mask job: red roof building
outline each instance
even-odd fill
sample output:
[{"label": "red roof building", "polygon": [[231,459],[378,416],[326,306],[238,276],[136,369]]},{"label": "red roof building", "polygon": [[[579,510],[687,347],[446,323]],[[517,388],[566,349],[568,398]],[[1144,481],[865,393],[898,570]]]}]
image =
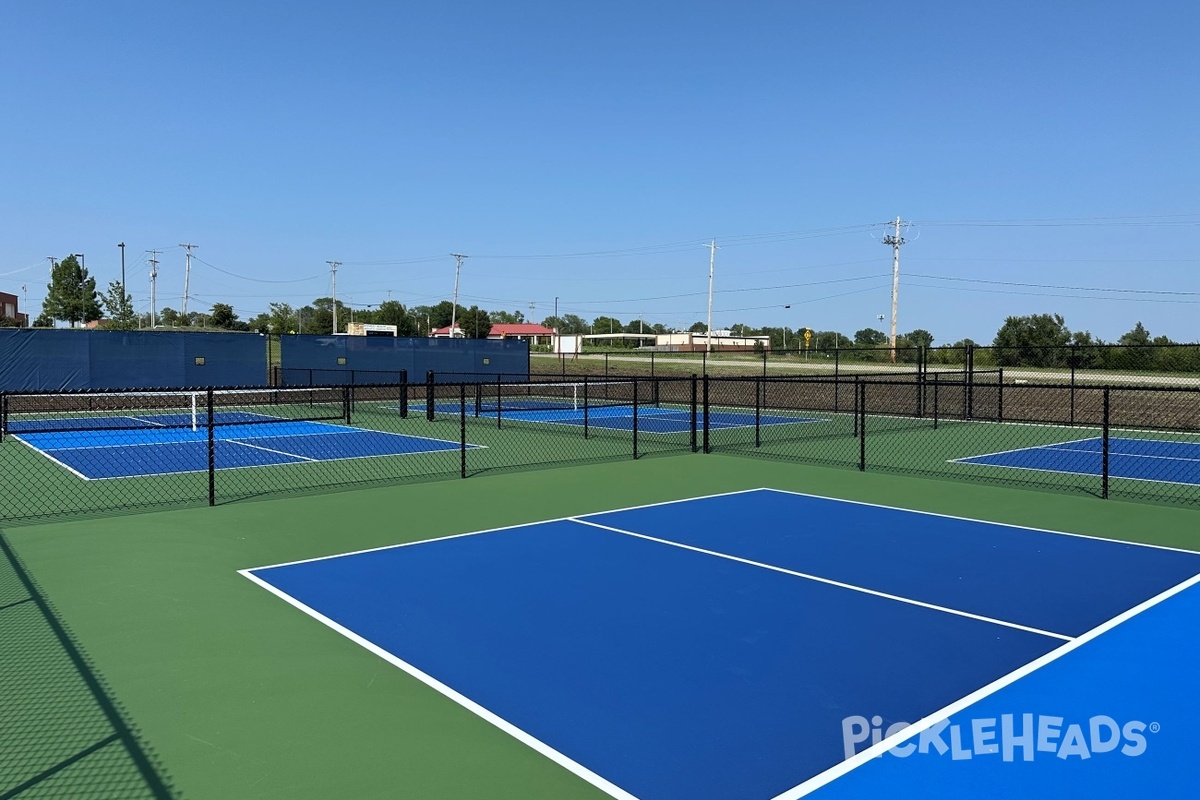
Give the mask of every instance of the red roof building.
[{"label": "red roof building", "polygon": [[[487,339],[515,339],[529,341],[531,345],[544,344],[550,344],[555,333],[553,329],[537,324],[529,323],[506,324],[502,323],[493,324],[488,335]],[[450,327],[446,326],[432,331],[431,336],[438,338],[450,338]],[[456,336],[462,337],[461,327],[457,326]]]}]

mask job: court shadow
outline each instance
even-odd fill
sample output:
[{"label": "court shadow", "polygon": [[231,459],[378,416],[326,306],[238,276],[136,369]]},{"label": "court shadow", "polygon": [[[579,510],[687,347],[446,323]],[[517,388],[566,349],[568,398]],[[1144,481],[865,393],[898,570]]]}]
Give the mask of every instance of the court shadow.
[{"label": "court shadow", "polygon": [[0,754],[0,800],[28,797],[69,797],[81,800],[163,798],[178,797],[145,747],[141,743],[111,695],[4,536],[0,532],[0,640],[5,643],[0,652],[0,736],[5,744]]}]

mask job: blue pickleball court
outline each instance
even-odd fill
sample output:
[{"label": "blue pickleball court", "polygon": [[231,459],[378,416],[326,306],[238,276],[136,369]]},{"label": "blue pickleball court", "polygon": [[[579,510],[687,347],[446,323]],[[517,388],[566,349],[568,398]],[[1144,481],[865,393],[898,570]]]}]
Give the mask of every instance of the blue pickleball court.
[{"label": "blue pickleball court", "polygon": [[[206,429],[192,430],[187,415],[156,414],[138,418],[124,417],[63,421],[55,431],[54,421],[37,421],[38,432],[22,432],[19,424],[8,428],[14,437],[80,478],[91,480],[200,472],[208,470],[208,446]],[[307,421],[271,421],[241,412],[220,412],[214,432],[214,466],[219,470],[388,456],[407,456],[460,449],[460,442],[376,431],[336,424]]]},{"label": "blue pickleball court", "polygon": [[[651,799],[792,798],[817,789],[849,759],[846,720],[877,717],[880,730],[933,717],[1073,651],[1079,652],[1123,615],[1156,605],[1200,579],[1200,554],[762,489],[568,518],[243,571],[249,579],[491,722],[614,797]],[[1102,697],[1106,676],[1074,674],[1067,679]]]},{"label": "blue pickleball court", "polygon": [[[1111,437],[1109,452],[1109,477],[1145,481],[1200,485],[1200,442],[1173,440]],[[956,459],[960,463],[1095,476],[1101,476],[1103,471],[1103,439],[1096,437]]]}]

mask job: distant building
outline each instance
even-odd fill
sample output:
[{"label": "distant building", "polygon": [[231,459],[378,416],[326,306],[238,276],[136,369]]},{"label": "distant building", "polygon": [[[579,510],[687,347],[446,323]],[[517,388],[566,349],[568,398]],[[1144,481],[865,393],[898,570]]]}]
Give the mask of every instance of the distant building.
[{"label": "distant building", "polygon": [[356,336],[389,336],[394,337],[398,336],[398,326],[389,324],[359,323],[352,322],[347,325],[347,335]]},{"label": "distant building", "polygon": [[[556,334],[555,330],[538,324],[526,323],[510,324],[498,323],[492,325],[487,338],[492,340],[511,339],[527,341],[532,345],[551,344]],[[450,327],[446,326],[432,331],[430,336],[436,338],[450,338]],[[455,338],[461,338],[463,334],[460,326],[455,325]]]},{"label": "distant building", "polygon": [[[762,349],[770,350],[770,336],[734,336],[730,330],[714,330],[712,334],[712,349],[723,351],[750,351]],[[681,351],[702,351],[708,349],[708,335],[702,332],[681,332],[670,334],[663,334],[656,337],[655,349]]]},{"label": "distant building", "polygon": [[18,297],[12,294],[0,292],[0,316],[9,319],[18,321],[20,327],[28,327],[28,318],[27,314],[20,312]]}]

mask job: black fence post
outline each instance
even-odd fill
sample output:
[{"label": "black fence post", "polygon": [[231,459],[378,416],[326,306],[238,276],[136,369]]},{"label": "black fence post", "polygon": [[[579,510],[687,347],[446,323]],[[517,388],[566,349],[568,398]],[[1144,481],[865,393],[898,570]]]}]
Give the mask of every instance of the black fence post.
[{"label": "black fence post", "polygon": [[633,457],[636,461],[638,457],[638,413],[639,409],[638,394],[638,379],[633,379],[633,415],[632,419],[633,431]]},{"label": "black fence post", "polygon": [[859,422],[860,408],[859,406],[861,398],[860,385],[861,382],[859,376],[854,376],[854,395],[853,418],[853,434],[856,438],[859,434]]},{"label": "black fence post", "polygon": [[965,374],[966,378],[966,394],[964,410],[964,415],[967,420],[973,418],[973,400],[974,378],[974,346],[972,345],[967,347],[967,361]]},{"label": "black fence post", "polygon": [[1077,345],[1072,344],[1069,357],[1070,363],[1070,386],[1069,390],[1070,398],[1070,425],[1075,426],[1075,410],[1076,404],[1075,400],[1076,388],[1076,375],[1075,375],[1077,360]]},{"label": "black fence post", "polygon": [[206,393],[207,424],[206,422],[208,474],[208,506],[215,506],[215,444],[214,429],[215,425],[214,402],[214,389],[209,388]]},{"label": "black fence post", "polygon": [[503,393],[501,380],[498,377],[496,385],[496,408],[497,428],[501,429],[502,417]]},{"label": "black fence post", "polygon": [[2,442],[7,431],[8,419],[8,395],[4,392],[0,392],[0,442]]},{"label": "black fence post", "polygon": [[997,407],[997,422],[1004,422],[1003,404],[1004,398],[1004,382],[1003,367],[998,367],[998,384]]},{"label": "black fence post", "polygon": [[764,387],[764,382],[760,379],[755,379],[755,448],[761,447],[761,438],[760,434],[761,428],[761,402],[760,395]]},{"label": "black fence post", "polygon": [[762,352],[762,359],[763,377],[765,378],[768,374],[767,351],[765,347]]},{"label": "black fence post", "polygon": [[702,373],[707,376],[707,333],[706,335],[706,349],[702,353]]},{"label": "black fence post", "polygon": [[426,378],[426,417],[428,421],[433,421],[435,417],[435,375],[433,370],[428,370]]},{"label": "black fence post", "polygon": [[867,394],[866,389],[867,383],[865,381],[859,383],[859,392],[860,398],[859,405],[859,409],[861,417],[858,427],[859,439],[859,467],[860,471],[865,471],[866,467],[866,423],[867,417],[866,408]]},{"label": "black fence post", "polygon": [[938,427],[939,415],[939,377],[936,371],[933,376],[933,401],[932,405],[933,417],[933,427],[936,431]]},{"label": "black fence post", "polygon": [[694,372],[691,376],[690,413],[690,446],[693,453],[697,452],[698,447],[697,442],[697,414],[698,392],[698,381],[697,376]]},{"label": "black fence post", "polygon": [[650,374],[652,378],[655,377],[655,352],[651,350],[650,357]]},{"label": "black fence post", "polygon": [[406,369],[400,371],[400,417],[407,420],[408,414],[408,374]]},{"label": "black fence post", "polygon": [[703,376],[702,399],[702,411],[703,415],[702,419],[703,429],[703,452],[707,454],[711,452],[710,443],[710,424],[709,401],[710,392],[709,389],[709,377],[706,372]]},{"label": "black fence post", "polygon": [[352,392],[352,387],[348,385],[342,387],[342,392],[343,414],[345,424],[351,424]]},{"label": "black fence post", "polygon": [[585,373],[583,377],[583,421],[584,435],[585,439],[589,439],[589,411],[588,390],[588,377]]},{"label": "black fence post", "polygon": [[1110,461],[1110,386],[1105,386],[1103,390],[1103,417],[1102,440],[1102,482],[1101,493],[1103,499],[1108,499],[1109,495]]},{"label": "black fence post", "polygon": [[460,400],[459,418],[460,424],[460,477],[464,479],[467,477],[467,462],[466,409],[466,384],[460,384],[459,400]]}]

